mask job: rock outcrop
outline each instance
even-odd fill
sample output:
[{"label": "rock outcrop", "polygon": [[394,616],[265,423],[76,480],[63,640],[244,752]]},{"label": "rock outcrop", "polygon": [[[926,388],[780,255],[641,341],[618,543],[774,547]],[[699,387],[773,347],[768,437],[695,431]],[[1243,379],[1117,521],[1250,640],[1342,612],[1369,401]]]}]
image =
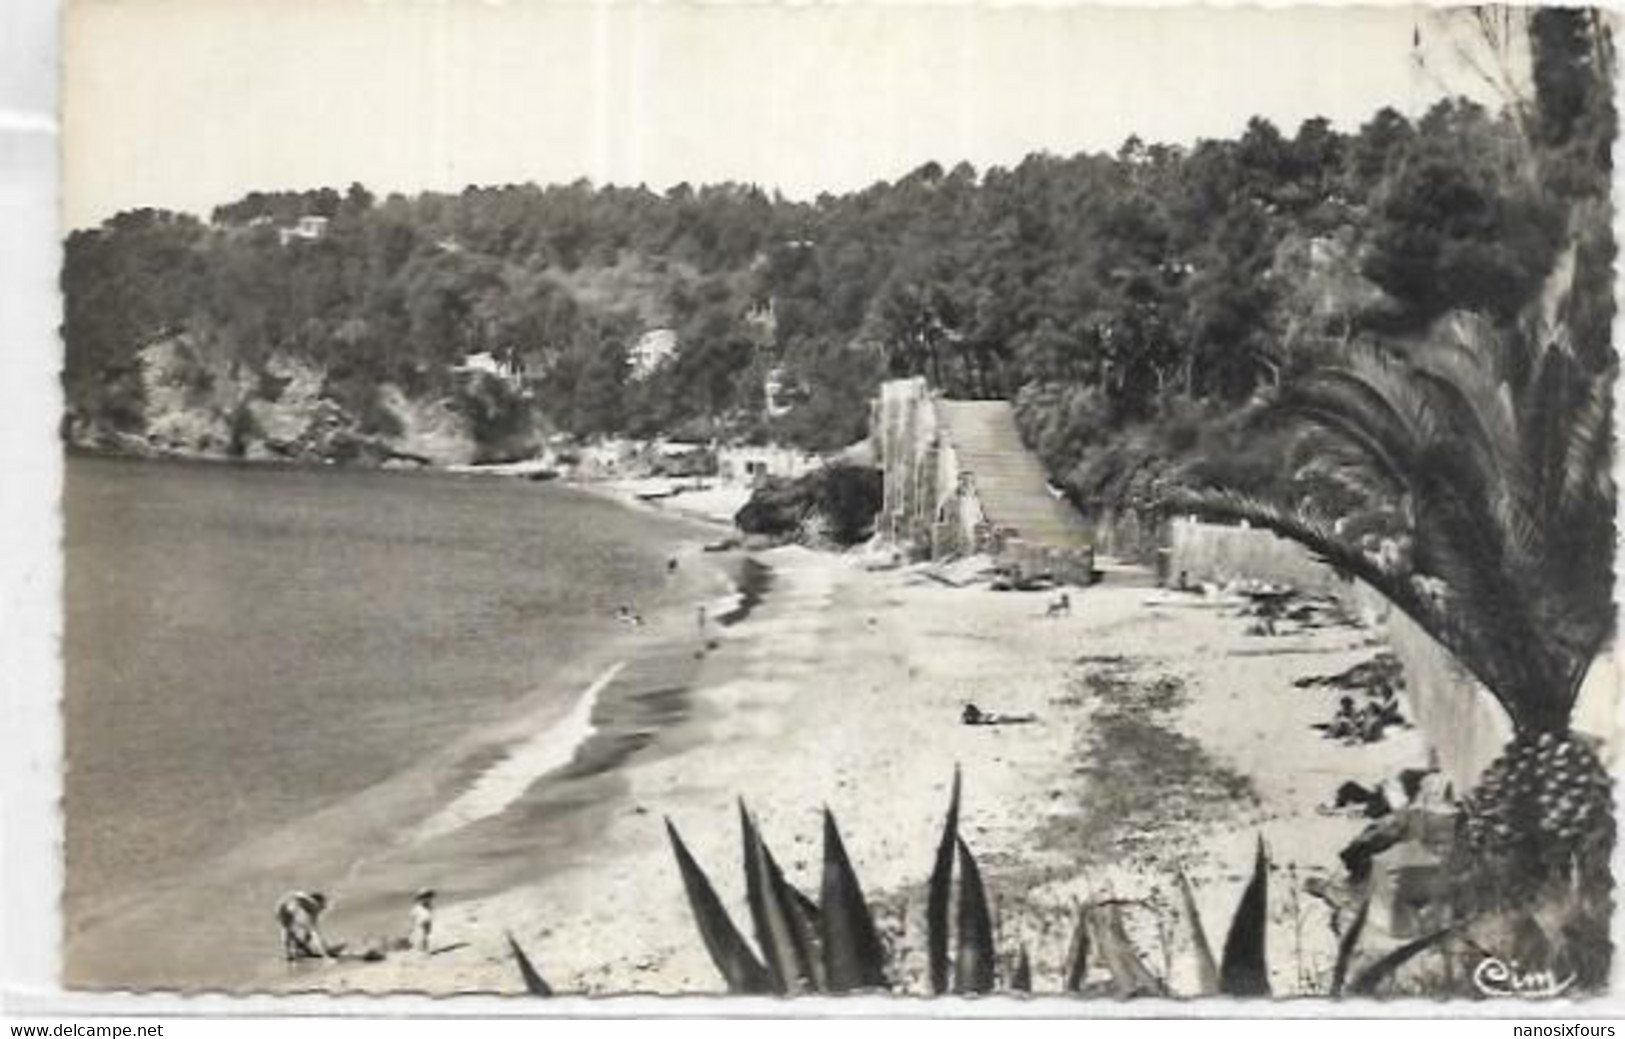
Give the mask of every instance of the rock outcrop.
[{"label": "rock outcrop", "polygon": [[760,485],[734,518],[741,532],[801,542],[815,547],[847,547],[868,540],[873,534],[882,499],[880,470],[862,466],[835,463],[793,480],[769,478]]},{"label": "rock outcrop", "polygon": [[187,336],[178,336],[152,344],[141,351],[128,399],[116,417],[71,405],[63,432],[69,444],[80,449],[130,455],[385,465],[449,465],[527,458],[538,451],[547,429],[525,389],[489,373],[454,373],[438,391],[414,396],[392,382],[358,389],[338,386],[328,370],[300,358],[275,353],[259,367],[214,361]]}]

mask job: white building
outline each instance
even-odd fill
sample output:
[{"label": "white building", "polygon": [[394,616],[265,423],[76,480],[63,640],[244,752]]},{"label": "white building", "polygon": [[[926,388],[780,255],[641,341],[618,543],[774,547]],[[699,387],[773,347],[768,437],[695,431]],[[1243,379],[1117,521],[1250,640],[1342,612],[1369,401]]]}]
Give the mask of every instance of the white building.
[{"label": "white building", "polygon": [[752,485],[767,477],[797,478],[818,468],[824,463],[820,456],[785,447],[771,445],[753,446],[742,446],[722,447],[717,451],[719,480],[730,483]]},{"label": "white building", "polygon": [[328,228],[329,220],[326,216],[306,215],[300,217],[293,227],[279,228],[279,242],[286,246],[291,240],[317,240],[324,236]]}]

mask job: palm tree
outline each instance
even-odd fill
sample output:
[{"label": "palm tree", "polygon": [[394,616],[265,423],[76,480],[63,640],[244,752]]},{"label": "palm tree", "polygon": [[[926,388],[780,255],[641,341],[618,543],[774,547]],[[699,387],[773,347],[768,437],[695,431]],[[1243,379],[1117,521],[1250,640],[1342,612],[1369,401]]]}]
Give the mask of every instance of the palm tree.
[{"label": "palm tree", "polygon": [[[1486,773],[1475,834],[1500,850],[1541,848],[1540,860],[1565,860],[1580,846],[1612,841],[1607,778],[1594,754],[1569,736],[1569,720],[1587,671],[1614,633],[1613,570],[1615,488],[1610,474],[1614,358],[1587,358],[1570,341],[1566,292],[1550,294],[1542,315],[1508,331],[1472,315],[1450,315],[1420,343],[1340,346],[1333,358],[1282,390],[1274,412],[1297,417],[1322,437],[1374,497],[1394,504],[1409,537],[1409,553],[1377,556],[1338,534],[1333,517],[1317,515],[1311,503],[1289,507],[1223,489],[1175,488],[1169,503],[1210,516],[1245,520],[1304,546],[1342,573],[1367,583],[1452,652],[1504,708],[1517,734],[1507,754]],[[1572,252],[1552,280],[1572,280]]]},{"label": "palm tree", "polygon": [[1355,466],[1368,488],[1397,503],[1412,542],[1408,562],[1384,561],[1335,533],[1333,519],[1222,489],[1176,489],[1170,501],[1218,517],[1243,519],[1304,545],[1335,568],[1370,585],[1455,654],[1498,700],[1518,731],[1563,731],[1589,666],[1612,635],[1613,482],[1610,474],[1613,365],[1587,372],[1559,333],[1501,333],[1480,318],[1456,314],[1427,339],[1403,351],[1355,343],[1281,392],[1274,413],[1302,418]]}]

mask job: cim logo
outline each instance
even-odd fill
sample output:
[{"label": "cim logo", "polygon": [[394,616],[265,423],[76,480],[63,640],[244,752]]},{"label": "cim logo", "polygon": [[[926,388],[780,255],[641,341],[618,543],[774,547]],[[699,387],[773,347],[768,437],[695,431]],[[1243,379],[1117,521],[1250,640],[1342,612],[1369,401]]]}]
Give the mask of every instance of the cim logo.
[{"label": "cim logo", "polygon": [[1483,995],[1495,998],[1547,999],[1558,997],[1576,981],[1573,974],[1559,981],[1551,970],[1526,971],[1516,961],[1506,962],[1489,955],[1478,963],[1473,973],[1474,984]]}]

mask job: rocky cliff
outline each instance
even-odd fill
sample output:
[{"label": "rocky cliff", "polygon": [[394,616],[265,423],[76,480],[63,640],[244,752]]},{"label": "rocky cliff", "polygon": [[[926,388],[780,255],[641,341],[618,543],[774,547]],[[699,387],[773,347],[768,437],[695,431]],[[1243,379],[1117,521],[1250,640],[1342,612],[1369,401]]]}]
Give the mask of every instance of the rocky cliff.
[{"label": "rocky cliff", "polygon": [[486,372],[450,373],[413,393],[394,383],[360,386],[348,384],[333,372],[299,358],[276,353],[259,367],[216,361],[184,335],[152,344],[138,352],[136,369],[124,377],[119,408],[69,406],[64,433],[69,444],[80,449],[130,455],[335,463],[444,465],[502,461],[534,456],[540,449],[547,427],[526,386]]}]

